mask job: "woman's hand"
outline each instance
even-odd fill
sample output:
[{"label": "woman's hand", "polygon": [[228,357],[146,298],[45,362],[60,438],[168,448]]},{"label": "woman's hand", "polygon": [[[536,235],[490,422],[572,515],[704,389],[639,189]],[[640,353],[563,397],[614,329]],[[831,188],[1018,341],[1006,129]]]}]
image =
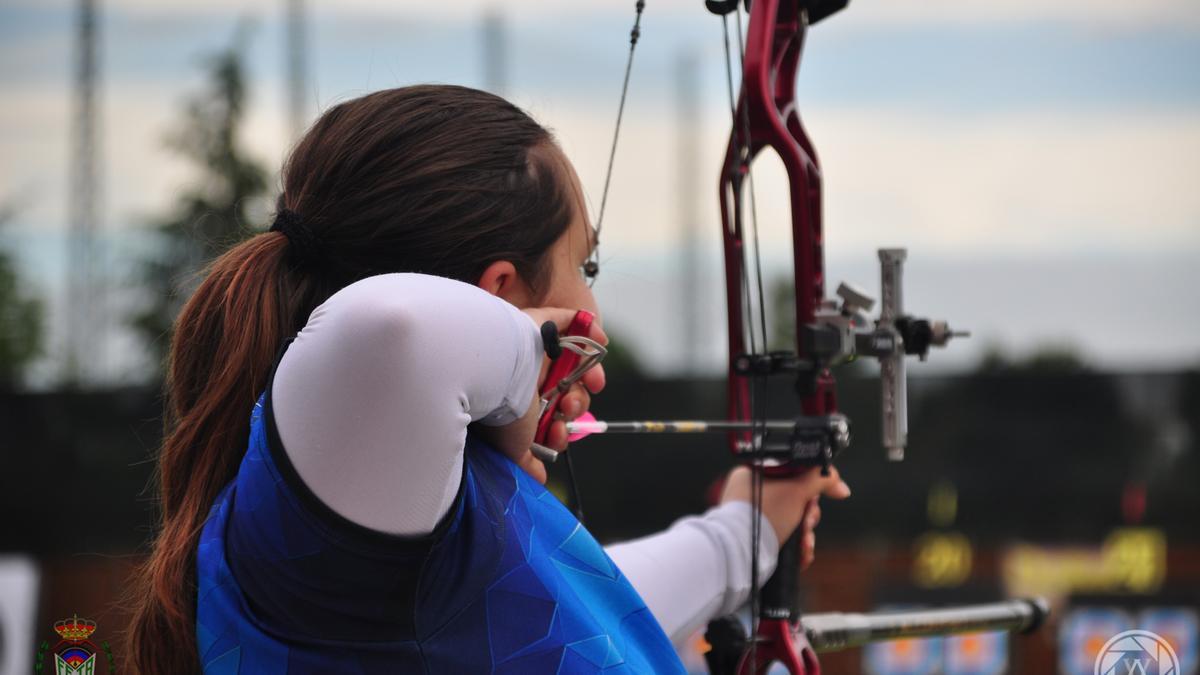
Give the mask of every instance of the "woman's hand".
[{"label": "woman's hand", "polygon": [[[534,478],[544,483],[546,479],[546,469],[543,463],[531,454],[530,447],[534,440],[539,420],[540,400],[538,393],[543,388],[551,360],[544,356],[530,407],[522,418],[502,427],[485,428],[484,434],[492,445],[503,452]],[[605,387],[605,376],[601,364],[591,369],[558,400],[555,412],[556,419],[551,425],[542,444],[558,452],[566,451],[568,445],[566,422],[577,418],[589,409],[592,394],[600,392]],[[568,329],[577,311],[559,308],[527,308],[523,310],[538,327],[547,321],[553,321],[561,332]],[[608,338],[597,324],[593,324],[588,337],[607,345]]]},{"label": "woman's hand", "polygon": [[[787,540],[797,528],[801,528],[801,570],[807,568],[813,561],[815,554],[815,529],[821,517],[819,497],[823,495],[835,499],[844,499],[851,495],[850,487],[841,479],[836,468],[831,468],[828,476],[821,476],[819,470],[815,468],[787,478],[768,478],[764,481],[762,506],[763,514],[770,522],[780,544]],[[740,467],[730,472],[720,502],[737,501],[751,502],[751,471],[745,467]]]}]

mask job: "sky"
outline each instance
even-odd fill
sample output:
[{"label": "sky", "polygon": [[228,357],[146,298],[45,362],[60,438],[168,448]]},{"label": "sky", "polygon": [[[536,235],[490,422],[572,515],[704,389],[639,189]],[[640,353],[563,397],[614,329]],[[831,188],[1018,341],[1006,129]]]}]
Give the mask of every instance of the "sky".
[{"label": "sky", "polygon": [[[974,337],[917,368],[968,368],[989,348],[1022,355],[1047,346],[1071,346],[1097,366],[1116,370],[1167,369],[1200,364],[1200,271],[1200,5],[1191,0],[1059,0],[876,2],[853,0],[849,8],[812,28],[798,84],[800,111],[824,169],[826,253],[832,285],[843,278],[871,291],[878,290],[877,247],[909,248],[907,307],[971,329]],[[604,227],[603,275],[595,288],[609,327],[629,343],[653,372],[672,373],[689,366],[714,374],[723,368],[723,302],[715,187],[729,126],[720,22],[696,1],[648,0]],[[229,45],[242,24],[252,103],[242,139],[258,159],[276,171],[290,143],[284,103],[283,2],[100,0],[102,219],[105,243],[119,271],[144,244],[145,222],[168,209],[192,174],[164,145],[187,95],[202,86],[204,57]],[[49,302],[53,347],[35,372],[35,381],[53,383],[63,322],[74,2],[0,0],[0,201],[18,209],[0,241],[16,252],[28,285]],[[593,205],[598,205],[633,15],[633,2],[514,0],[502,4],[508,51],[505,94],[553,129],[579,172]],[[485,86],[481,17],[502,5],[488,2],[421,3],[350,0],[309,4],[309,117],[343,100],[386,87],[429,81]],[[777,160],[766,156],[755,167],[755,194],[768,277],[787,273],[786,187]],[[114,320],[103,330],[99,370],[108,382],[135,381],[146,368],[135,340]],[[683,307],[681,182],[691,185],[700,258],[698,306]],[[675,94],[682,60],[696,62],[700,100],[681,112]],[[684,115],[695,125],[696,163],[681,171],[678,148]],[[701,330],[688,340],[683,312],[694,314]]]}]

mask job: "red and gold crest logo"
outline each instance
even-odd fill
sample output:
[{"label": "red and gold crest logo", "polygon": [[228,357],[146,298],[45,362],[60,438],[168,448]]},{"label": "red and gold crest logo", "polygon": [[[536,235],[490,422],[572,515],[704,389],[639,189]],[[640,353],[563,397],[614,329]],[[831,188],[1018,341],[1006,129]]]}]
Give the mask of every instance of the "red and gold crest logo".
[{"label": "red and gold crest logo", "polygon": [[111,674],[115,673],[115,666],[111,650],[107,642],[102,642],[99,647],[90,640],[97,627],[96,621],[81,618],[76,615],[71,618],[57,621],[53,628],[60,638],[51,650],[49,641],[42,642],[35,664],[35,675],[42,675],[48,649],[53,657],[55,675],[95,675],[99,652],[103,651],[108,665],[107,672]]}]

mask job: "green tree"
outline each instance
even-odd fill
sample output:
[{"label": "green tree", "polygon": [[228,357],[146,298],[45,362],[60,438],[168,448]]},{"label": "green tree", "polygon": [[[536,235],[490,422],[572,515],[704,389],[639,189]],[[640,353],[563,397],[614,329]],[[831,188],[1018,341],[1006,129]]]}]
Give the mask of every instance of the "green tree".
[{"label": "green tree", "polygon": [[[27,295],[21,284],[10,253],[0,248],[0,389],[10,389],[16,386],[26,366],[41,354],[44,332],[42,303],[35,297]],[[12,208],[0,206],[0,228],[14,216]]]},{"label": "green tree", "polygon": [[162,363],[175,317],[198,284],[199,276],[205,265],[226,250],[254,233],[248,222],[248,209],[255,201],[264,197],[267,189],[267,170],[240,146],[239,134],[244,118],[247,95],[240,43],[238,38],[231,47],[208,59],[209,78],[206,87],[186,100],[183,125],[168,140],[169,147],[190,161],[198,169],[194,183],[185,189],[171,213],[153,224],[156,244],[153,254],[143,261],[140,283],[148,290],[150,297],[144,308],[131,318],[133,328],[143,336],[158,363]]}]

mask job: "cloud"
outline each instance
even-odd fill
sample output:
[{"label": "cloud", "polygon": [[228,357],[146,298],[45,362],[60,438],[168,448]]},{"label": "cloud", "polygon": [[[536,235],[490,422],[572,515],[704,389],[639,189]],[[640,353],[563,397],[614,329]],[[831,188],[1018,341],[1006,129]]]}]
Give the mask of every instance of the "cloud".
[{"label": "cloud", "polygon": [[963,250],[1024,254],[1054,251],[1155,251],[1200,246],[1200,195],[1188,188],[1200,174],[1200,118],[1191,112],[1144,110],[1082,114],[1049,110],[959,120],[884,111],[818,110],[808,120],[823,149],[828,195],[827,219],[842,226],[832,241],[860,242],[907,235],[945,253]]},{"label": "cloud", "polygon": [[[167,136],[179,125],[182,100],[195,82],[190,79],[166,90],[154,83],[110,82],[102,91],[99,152],[103,195],[101,219],[109,229],[139,226],[148,217],[163,213],[194,176],[194,169],[165,145]],[[17,214],[20,221],[52,228],[65,227],[67,210],[67,175],[70,159],[70,134],[63,131],[69,129],[70,101],[67,91],[51,85],[25,88],[0,110],[0,178],[19,196],[29,194],[28,207]],[[267,101],[251,106],[242,133],[248,152],[273,171],[277,170],[287,146],[288,136],[280,109]]]},{"label": "cloud", "polygon": [[1048,21],[1092,26],[1111,29],[1177,25],[1184,23],[1195,27],[1200,25],[1200,8],[1191,0],[1141,0],[1134,2],[1119,0],[1056,0],[1052,3],[1041,0],[1009,0],[1005,2],[990,2],[986,0],[925,0],[919,3],[875,2],[852,2],[851,7],[860,13],[864,21],[894,24],[959,24],[992,25],[999,23],[1022,23]]},{"label": "cloud", "polygon": [[[1149,252],[1200,247],[1200,194],[1190,188],[1200,174],[1200,115],[1178,110],[1097,111],[1085,116],[1071,111],[1020,112],[967,118],[895,108],[878,109],[815,107],[806,109],[806,122],[824,165],[829,251],[906,242],[944,254],[1033,254],[1068,251]],[[609,207],[605,238],[617,248],[671,248],[678,234],[676,122],[670,108],[632,108],[623,129]],[[598,201],[612,128],[612,111],[572,106],[565,102],[532,101],[530,106],[539,118],[555,127],[593,199]],[[789,242],[787,192],[781,167],[768,156],[754,168],[756,201],[763,236],[772,248]],[[700,140],[699,198],[703,232],[716,232],[715,186],[728,127],[718,110],[710,110]]]}]

